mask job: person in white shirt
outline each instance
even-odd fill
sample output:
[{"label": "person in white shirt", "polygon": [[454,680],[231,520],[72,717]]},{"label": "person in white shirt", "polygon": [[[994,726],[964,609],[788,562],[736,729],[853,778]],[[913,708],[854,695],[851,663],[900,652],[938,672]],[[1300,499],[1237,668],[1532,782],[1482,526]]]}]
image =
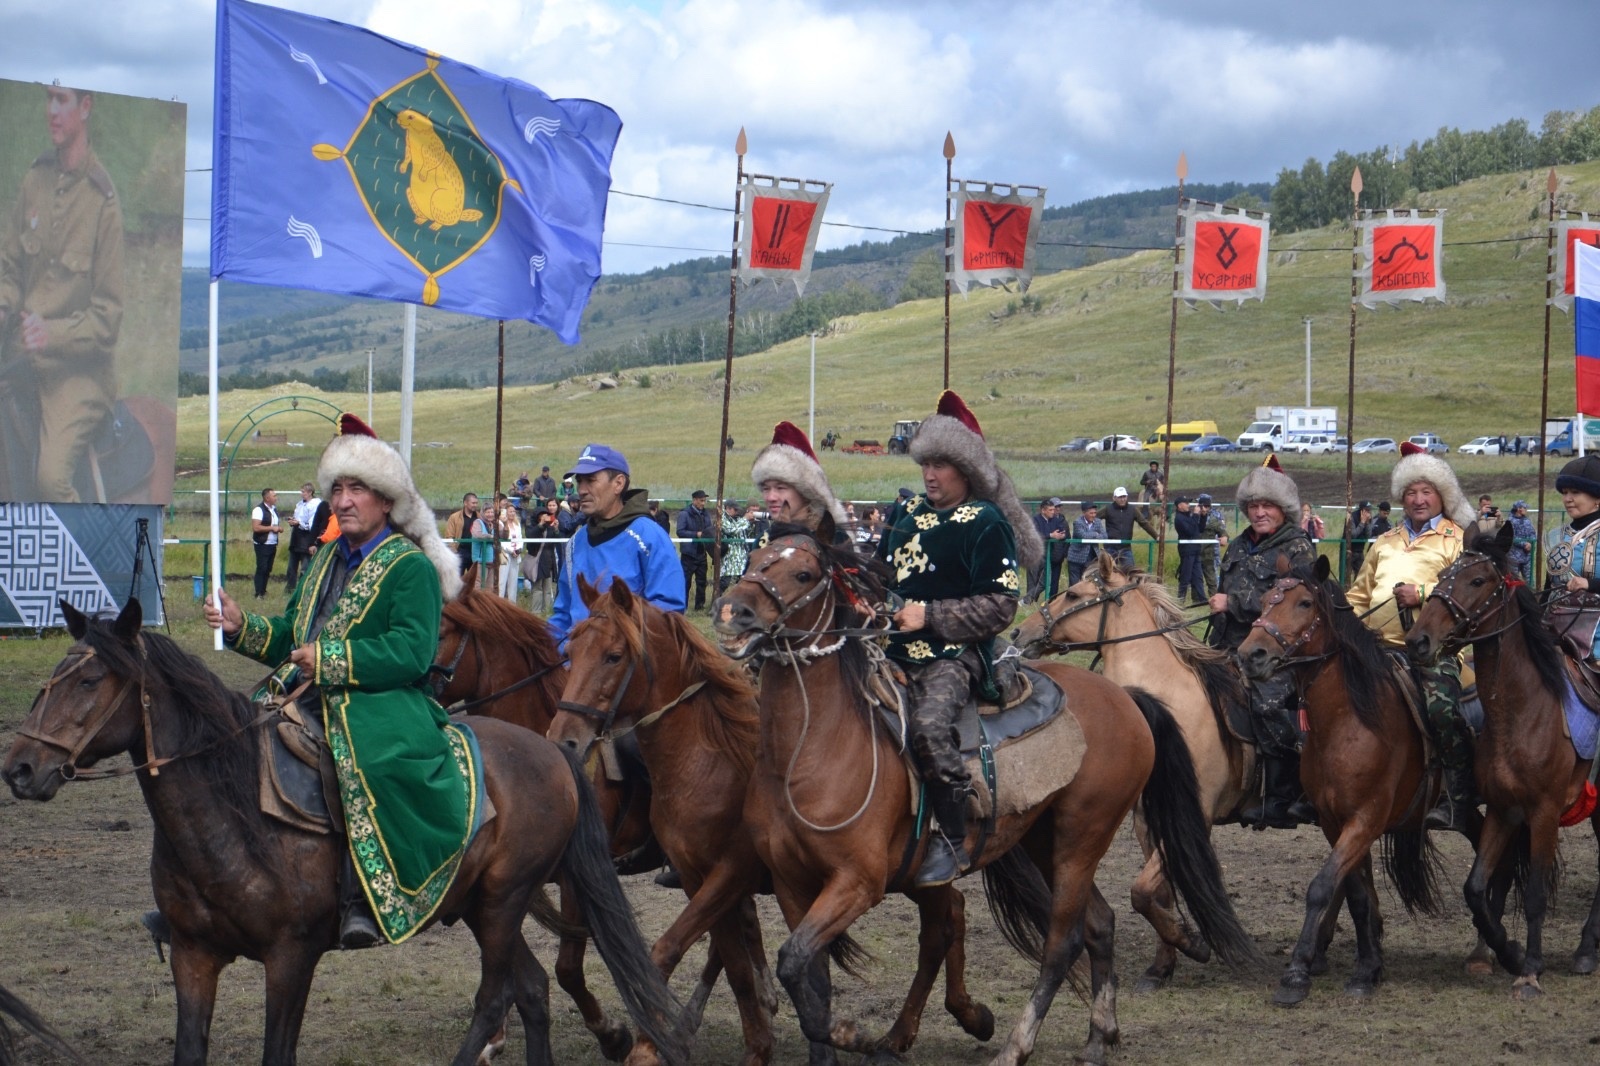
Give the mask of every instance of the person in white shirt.
[{"label": "person in white shirt", "polygon": [[275,559],[279,535],[282,531],[275,505],[276,495],[275,490],[268,488],[261,491],[261,501],[252,511],[252,535],[256,556],[256,567],[254,575],[255,598],[264,598],[270,573]]}]

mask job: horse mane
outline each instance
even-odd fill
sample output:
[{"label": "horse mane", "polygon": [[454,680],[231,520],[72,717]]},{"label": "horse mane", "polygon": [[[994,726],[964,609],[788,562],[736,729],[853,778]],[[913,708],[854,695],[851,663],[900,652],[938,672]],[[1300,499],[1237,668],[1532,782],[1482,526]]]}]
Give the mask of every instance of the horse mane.
[{"label": "horse mane", "polygon": [[1318,581],[1310,564],[1301,564],[1290,571],[1290,576],[1299,578],[1317,599],[1319,612],[1323,615],[1335,644],[1335,656],[1341,663],[1351,711],[1362,725],[1376,733],[1382,728],[1381,685],[1388,686],[1395,697],[1403,703],[1402,691],[1392,673],[1392,660],[1375,632],[1360,621],[1348,603],[1343,588],[1334,580]]},{"label": "horse mane", "polygon": [[1145,597],[1159,628],[1168,630],[1162,634],[1180,661],[1195,672],[1215,713],[1221,715],[1225,706],[1248,703],[1248,694],[1230,650],[1212,647],[1196,636],[1185,623],[1193,620],[1176,597],[1161,580],[1136,568],[1119,568],[1115,570],[1134,584]]},{"label": "horse mane", "polygon": [[[1558,704],[1565,696],[1565,655],[1556,636],[1542,621],[1542,608],[1536,596],[1525,583],[1519,583],[1512,591],[1512,597],[1521,615],[1519,628],[1530,661],[1534,667],[1541,684]],[[1509,564],[1505,550],[1492,538],[1480,537],[1470,550],[1489,557],[1504,580],[1510,578]]]},{"label": "horse mane", "polygon": [[161,755],[204,752],[205,757],[183,760],[217,795],[221,803],[237,812],[247,846],[253,855],[266,855],[266,827],[258,806],[259,743],[253,741],[260,731],[247,728],[256,715],[256,706],[244,695],[227,687],[198,657],[186,651],[165,635],[152,631],[141,632],[137,645],[116,636],[109,621],[90,619],[83,639],[110,672],[126,680],[143,676],[153,702],[171,710],[164,718],[174,730],[174,752],[157,752]]},{"label": "horse mane", "polygon": [[[444,603],[443,616],[463,631],[494,638],[496,651],[520,655],[528,675],[560,662],[562,656],[543,619],[508,600],[495,595],[470,590],[459,597]],[[549,697],[551,708],[559,698],[565,682],[563,672],[553,670],[540,681]]]}]

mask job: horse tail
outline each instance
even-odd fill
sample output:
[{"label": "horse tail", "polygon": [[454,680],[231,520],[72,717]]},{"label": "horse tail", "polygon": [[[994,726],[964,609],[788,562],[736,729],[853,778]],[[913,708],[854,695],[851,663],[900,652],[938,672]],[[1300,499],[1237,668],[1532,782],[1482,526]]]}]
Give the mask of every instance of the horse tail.
[{"label": "horse tail", "polygon": [[612,976],[629,1016],[669,1063],[686,1062],[689,1058],[687,1037],[675,1029],[682,1009],[652,960],[630,904],[622,889],[612,862],[609,839],[590,782],[575,754],[564,745],[555,745],[568,763],[578,794],[577,822],[559,865],[597,949]]},{"label": "horse tail", "polygon": [[0,985],[0,1066],[5,1066],[15,1061],[14,1055],[16,1051],[13,1032],[5,1017],[9,1015],[22,1030],[35,1036],[47,1047],[58,1055],[73,1062],[83,1061],[76,1051],[69,1045],[21,999]]},{"label": "horse tail", "polygon": [[1013,848],[982,869],[984,885],[991,916],[1006,941],[1025,958],[1042,966],[1044,942],[1050,928],[1052,895],[1044,875],[1022,848]]},{"label": "horse tail", "polygon": [[1384,834],[1381,850],[1381,859],[1385,872],[1408,913],[1435,916],[1441,913],[1443,902],[1439,886],[1440,857],[1427,832],[1420,827],[1415,829],[1395,829]]},{"label": "horse tail", "polygon": [[527,914],[540,926],[557,937],[587,938],[589,930],[580,924],[567,921],[562,915],[559,908],[549,897],[545,887],[541,886],[530,898]]},{"label": "horse tail", "polygon": [[842,933],[829,943],[826,950],[830,960],[844,972],[853,977],[864,980],[864,969],[866,964],[872,961],[873,956],[867,949],[847,933]]},{"label": "horse tail", "polygon": [[1141,805],[1151,844],[1161,856],[1163,870],[1205,938],[1228,966],[1261,966],[1265,963],[1249,934],[1244,930],[1229,899],[1210,837],[1211,823],[1200,807],[1198,782],[1187,743],[1166,705],[1148,692],[1138,688],[1128,690],[1146,720],[1155,741],[1155,765],[1141,795]]}]

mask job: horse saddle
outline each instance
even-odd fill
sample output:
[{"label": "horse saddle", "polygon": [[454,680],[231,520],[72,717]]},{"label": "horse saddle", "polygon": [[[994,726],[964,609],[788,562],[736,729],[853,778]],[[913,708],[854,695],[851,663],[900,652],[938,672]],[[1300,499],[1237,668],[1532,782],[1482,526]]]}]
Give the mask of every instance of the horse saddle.
[{"label": "horse saddle", "polygon": [[259,801],[262,812],[291,827],[324,835],[333,831],[333,815],[335,811],[343,822],[333,758],[326,742],[320,715],[304,713],[297,702],[289,701],[278,706],[278,715],[266,721],[266,741],[261,748],[259,780]]},{"label": "horse saddle", "polygon": [[1018,738],[1038,728],[1061,711],[1065,703],[1064,694],[1059,685],[1046,675],[1026,667],[1015,669],[1016,684],[1005,685],[1002,701],[969,703],[956,720],[963,757],[975,756],[984,743],[994,748],[1006,741]]}]

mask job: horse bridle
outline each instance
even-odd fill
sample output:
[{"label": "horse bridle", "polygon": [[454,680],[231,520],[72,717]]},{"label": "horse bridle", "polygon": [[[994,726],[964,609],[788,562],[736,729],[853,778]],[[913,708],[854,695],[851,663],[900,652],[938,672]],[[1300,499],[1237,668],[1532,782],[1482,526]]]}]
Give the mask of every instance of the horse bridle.
[{"label": "horse bridle", "polygon": [[[453,679],[469,643],[474,645],[474,657],[481,675],[483,668],[483,653],[480,644],[474,640],[475,632],[465,626],[459,627],[460,635],[454,655],[448,664],[432,663],[428,666],[429,684],[434,699],[442,703],[443,692]],[[563,657],[516,681],[489,694],[469,701],[454,703],[448,708],[452,714],[468,713],[518,691],[538,681],[566,663],[567,659]]]},{"label": "horse bridle", "polygon": [[1263,596],[1261,613],[1251,624],[1252,628],[1259,628],[1266,632],[1278,643],[1283,654],[1282,665],[1291,665],[1297,663],[1312,662],[1331,657],[1331,653],[1318,656],[1296,656],[1296,652],[1307,645],[1325,621],[1320,611],[1292,643],[1284,635],[1279,627],[1266,618],[1266,611],[1285,600],[1290,589],[1304,585],[1304,580],[1298,577],[1286,576],[1278,579],[1270,590]]},{"label": "horse bridle", "polygon": [[[1440,600],[1451,614],[1454,622],[1447,639],[1463,644],[1498,636],[1520,623],[1520,617],[1494,630],[1474,636],[1473,631],[1484,621],[1509,606],[1515,586],[1501,575],[1492,558],[1480,552],[1465,551],[1439,574],[1438,583],[1428,596],[1428,600]],[[1470,612],[1443,588],[1447,579],[1452,581],[1469,566],[1487,564],[1493,573],[1501,579],[1494,594],[1474,611]]]},{"label": "horse bridle", "polygon": [[[1108,587],[1099,571],[1089,571],[1089,578],[1101,591],[1095,597],[1073,604],[1058,616],[1050,612],[1050,600],[1041,604],[1038,613],[1044,620],[1044,636],[1037,642],[1053,654],[1064,654],[1080,648],[1099,648],[1109,644],[1128,642],[1187,628],[1202,620],[1198,618],[1173,625],[1114,638],[1107,638],[1110,605],[1121,606],[1122,597],[1138,586],[1136,582],[1131,581],[1115,589]],[[1098,606],[1102,608],[1095,640],[1082,642],[1060,641],[1054,638],[1053,631],[1057,624],[1076,614]]]}]

